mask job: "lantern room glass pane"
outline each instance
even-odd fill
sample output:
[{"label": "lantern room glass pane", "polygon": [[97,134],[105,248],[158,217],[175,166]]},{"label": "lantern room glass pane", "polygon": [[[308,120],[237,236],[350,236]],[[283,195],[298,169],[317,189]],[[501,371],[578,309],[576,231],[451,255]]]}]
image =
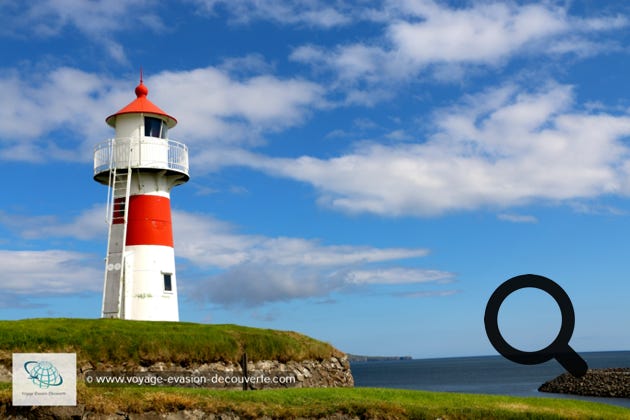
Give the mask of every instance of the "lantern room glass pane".
[{"label": "lantern room glass pane", "polygon": [[168,128],[164,121],[158,118],[152,117],[145,117],[145,136],[152,137],[167,139],[167,134]]}]

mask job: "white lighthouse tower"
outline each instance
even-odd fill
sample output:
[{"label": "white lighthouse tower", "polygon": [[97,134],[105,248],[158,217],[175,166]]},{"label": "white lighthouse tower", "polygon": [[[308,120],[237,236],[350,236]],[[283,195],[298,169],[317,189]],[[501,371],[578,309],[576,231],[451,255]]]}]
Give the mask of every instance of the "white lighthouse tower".
[{"label": "white lighthouse tower", "polygon": [[94,180],[109,187],[107,213],[109,227],[102,311],[102,317],[141,320],[179,321],[177,287],[170,205],[170,188],[189,181],[188,151],[185,145],[168,138],[168,130],[176,125],[177,121],[147,99],[148,89],[143,83],[141,75],[140,84],[135,88],[136,99],[113,115],[107,117],[106,122],[115,129],[115,137],[97,145],[94,156]]}]

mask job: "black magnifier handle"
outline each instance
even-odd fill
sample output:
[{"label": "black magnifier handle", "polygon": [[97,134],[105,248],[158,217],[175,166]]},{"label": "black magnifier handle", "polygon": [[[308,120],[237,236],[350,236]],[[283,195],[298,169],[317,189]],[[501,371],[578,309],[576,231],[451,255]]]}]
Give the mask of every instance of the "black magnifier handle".
[{"label": "black magnifier handle", "polygon": [[585,360],[567,344],[567,346],[561,351],[554,354],[554,356],[559,363],[570,373],[575,377],[580,377],[584,376],[587,372],[588,366]]}]

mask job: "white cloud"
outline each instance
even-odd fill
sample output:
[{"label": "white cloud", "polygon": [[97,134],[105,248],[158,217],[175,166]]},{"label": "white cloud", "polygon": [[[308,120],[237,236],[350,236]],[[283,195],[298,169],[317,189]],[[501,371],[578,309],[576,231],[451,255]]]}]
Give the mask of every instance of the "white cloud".
[{"label": "white cloud", "polygon": [[570,207],[577,213],[586,214],[599,215],[603,215],[624,216],[628,215],[628,211],[624,209],[613,206],[600,203],[585,202],[574,202],[570,203]]},{"label": "white cloud", "polygon": [[258,235],[239,234],[228,224],[204,215],[198,215],[176,210],[173,215],[174,234],[178,256],[185,258],[202,267],[211,267],[228,268],[243,265],[264,265],[271,264],[279,266],[328,268],[357,266],[356,265],[423,257],[428,254],[428,250],[420,248],[377,248],[361,246],[335,245],[323,245],[319,241],[300,238],[280,237],[275,238]]},{"label": "white cloud", "polygon": [[516,5],[508,3],[479,3],[469,8],[455,9],[439,6],[431,1],[407,2],[408,5],[414,4],[407,10],[422,21],[401,21],[392,23],[388,29],[388,35],[396,51],[419,65],[444,61],[450,62],[493,63],[520,50],[529,43],[534,43],[569,31],[571,26],[564,10],[546,5]]},{"label": "white cloud", "polygon": [[360,285],[361,284],[414,284],[426,282],[437,282],[444,283],[449,282],[452,278],[454,274],[437,270],[426,270],[409,268],[395,267],[394,268],[363,270],[352,270],[346,274],[346,281],[350,284]]},{"label": "white cloud", "polygon": [[[202,302],[212,302],[222,306],[259,305],[271,302],[329,296],[332,292],[349,291],[375,284],[388,285],[417,284],[431,282],[443,283],[452,280],[453,274],[444,271],[390,266],[404,259],[416,259],[428,255],[427,249],[403,248],[378,248],[363,246],[335,245],[325,245],[316,240],[282,237],[273,238],[257,235],[238,234],[228,225],[206,216],[176,211],[173,216],[177,255],[201,267],[223,269],[220,273],[210,276],[184,291],[191,299]],[[388,264],[384,267],[372,268],[374,264]]]},{"label": "white cloud", "polygon": [[188,71],[176,72],[166,71],[149,78],[147,84],[150,89],[150,97],[157,104],[168,104],[168,112],[175,116],[181,124],[173,134],[194,141],[209,141],[239,142],[245,139],[255,139],[264,132],[281,130],[299,123],[304,119],[310,109],[323,105],[323,88],[314,83],[296,78],[282,79],[269,75],[261,75],[242,80],[234,80],[229,74],[212,67]]},{"label": "white cloud", "polygon": [[211,302],[226,307],[243,305],[250,307],[272,302],[324,296],[338,287],[326,284],[326,279],[320,279],[318,271],[279,266],[251,264],[243,264],[202,281],[186,294],[192,299],[198,302]]},{"label": "white cloud", "polygon": [[[174,210],[173,217],[174,234],[178,257],[185,258],[198,267],[224,269],[244,264],[271,264],[286,266],[315,267],[331,268],[344,266],[349,267],[364,264],[375,263],[423,257],[430,252],[423,248],[377,248],[365,246],[333,245],[322,245],[319,240],[287,237],[269,237],[261,235],[241,234],[230,224],[206,215]],[[21,238],[30,239],[67,237],[83,240],[89,240],[106,236],[105,207],[98,205],[84,211],[68,222],[60,221],[57,216],[28,216],[0,213],[0,224],[17,232]]]},{"label": "white cloud", "polygon": [[164,25],[161,18],[153,11],[158,7],[157,3],[146,0],[117,0],[114,5],[111,1],[103,0],[42,0],[28,2],[18,1],[0,5],[0,12],[3,16],[1,34],[5,36],[30,37],[30,36],[49,37],[57,36],[68,27],[73,28],[94,41],[118,63],[127,64],[127,59],[123,46],[114,39],[113,34],[119,31],[141,27],[157,31],[164,30]]},{"label": "white cloud", "polygon": [[509,213],[501,213],[496,217],[500,220],[516,223],[538,223],[538,219],[534,216],[530,215],[524,215]]},{"label": "white cloud", "polygon": [[[3,105],[0,109],[0,124],[3,128],[0,138],[0,156],[7,160],[23,160],[36,161],[44,159],[83,160],[92,155],[92,148],[96,141],[105,139],[109,130],[103,120],[125,100],[117,95],[119,85],[106,78],[75,69],[63,67],[52,71],[34,80],[28,80],[16,71],[0,72],[0,89],[3,93]],[[65,144],[55,144],[46,136],[57,130],[62,130],[89,138],[80,144],[76,138],[67,140]]]},{"label": "white cloud", "polygon": [[106,238],[107,233],[106,214],[105,204],[94,206],[90,209],[82,212],[71,221],[61,221],[58,216],[51,216],[47,215],[39,216],[28,216],[16,214],[8,214],[0,211],[0,224],[5,225],[7,228],[17,232],[22,238],[29,239],[37,239],[53,237],[70,237],[82,240],[91,240],[97,238]]},{"label": "white cloud", "polygon": [[100,36],[110,32],[130,27],[139,21],[147,23],[154,29],[161,27],[160,20],[152,11],[155,7],[151,7],[150,2],[146,0],[117,0],[115,6],[108,0],[94,0],[87,2],[80,0],[44,0],[29,5],[26,14],[27,18],[36,23],[36,29],[45,33],[58,33],[65,25],[72,25],[84,33],[93,36]]},{"label": "white cloud", "polygon": [[395,295],[408,298],[419,298],[438,297],[442,297],[451,296],[461,292],[458,290],[440,290],[438,291],[429,291],[407,292],[398,293]]},{"label": "white cloud", "polygon": [[3,285],[4,290],[9,292],[33,297],[45,295],[68,294],[82,293],[88,291],[98,291],[102,289],[103,275],[102,271],[91,266],[99,259],[87,254],[60,250],[30,251],[0,250],[0,265],[4,274]]},{"label": "white cloud", "polygon": [[210,301],[223,306],[255,306],[273,302],[326,297],[336,292],[357,292],[370,285],[415,285],[423,283],[444,283],[452,280],[453,274],[434,270],[406,269],[400,267],[359,270],[324,270],[320,267],[292,265],[254,264],[241,264],[208,279],[196,285],[189,294],[192,299],[198,301]]},{"label": "white cloud", "polygon": [[219,9],[226,10],[232,17],[232,21],[241,24],[260,19],[273,21],[284,24],[299,24],[324,28],[331,28],[349,23],[351,18],[343,12],[347,7],[340,1],[331,6],[329,2],[314,0],[268,0],[264,1],[256,0],[191,0],[203,10],[212,13]]},{"label": "white cloud", "polygon": [[[421,248],[381,248],[351,245],[326,245],[317,240],[286,237],[273,237],[238,233],[232,225],[205,215],[173,211],[173,221],[176,256],[186,261],[194,273],[215,273],[193,283],[181,281],[182,293],[196,300],[228,306],[241,304],[258,305],[268,302],[326,296],[337,291],[350,291],[371,285],[401,285],[451,282],[453,274],[445,271],[426,269],[397,267],[400,260],[414,260],[428,255],[429,250]],[[13,259],[9,273],[26,278],[24,283],[16,282],[10,289],[21,293],[35,286],[47,294],[53,285],[58,286],[58,293],[68,293],[75,286],[79,291],[92,290],[99,285],[90,278],[102,278],[99,270],[80,265],[92,257],[77,253],[53,250],[49,251],[5,251],[0,257],[0,263]],[[21,237],[29,239],[68,237],[85,240],[101,237],[105,240],[102,207],[94,207],[85,211],[69,222],[60,222],[57,217],[49,216],[30,217],[0,214],[0,223],[16,230]],[[90,286],[77,286],[83,280]],[[18,289],[18,284],[24,284],[23,289]]]},{"label": "white cloud", "polygon": [[401,129],[397,129],[385,135],[386,138],[391,140],[400,141],[410,140],[413,138],[403,130]]},{"label": "white cloud", "polygon": [[[548,55],[574,53],[578,56],[590,55],[611,47],[607,42],[597,39],[599,34],[628,26],[627,18],[620,16],[603,16],[584,19],[570,16],[566,9],[549,3],[537,4],[519,4],[511,2],[476,2],[464,7],[451,7],[444,3],[427,0],[387,1],[382,6],[384,12],[375,14],[366,12],[358,16],[365,18],[378,16],[378,20],[384,25],[381,36],[368,42],[340,44],[331,48],[306,45],[297,47],[290,56],[293,60],[332,70],[338,79],[337,88],[348,89],[357,97],[358,91],[349,88],[366,83],[371,91],[376,86],[415,77],[418,73],[431,70],[440,79],[460,77],[467,73],[461,66],[499,66],[517,54],[533,55]],[[364,98],[355,98],[353,103],[367,103]]]},{"label": "white cloud", "polygon": [[[45,74],[34,80],[13,70],[0,73],[0,89],[3,93],[3,105],[0,109],[0,125],[3,129],[0,135],[0,159],[38,161],[45,159],[74,160],[91,160],[94,145],[114,135],[103,120],[136,98],[133,91],[136,82],[126,83],[77,69],[62,67]],[[260,141],[261,134],[287,128],[303,121],[312,107],[323,106],[323,89],[314,83],[298,79],[282,79],[267,74],[237,80],[224,71],[209,67],[188,71],[166,71],[144,78],[149,90],[149,98],[182,123],[171,132],[175,139],[180,138],[188,144],[237,143]],[[52,136],[62,129],[65,136]]]},{"label": "white cloud", "polygon": [[400,65],[397,61],[393,61],[391,56],[380,47],[361,44],[355,44],[338,47],[332,53],[325,48],[312,45],[306,45],[298,47],[291,53],[290,58],[295,61],[304,62],[323,67],[333,67],[338,74],[339,78],[345,81],[352,81],[356,79],[365,79],[372,82],[379,81],[386,75],[388,76],[395,72],[397,67],[391,67]]},{"label": "white cloud", "polygon": [[219,69],[224,72],[233,75],[240,75],[245,76],[251,74],[269,74],[275,72],[275,63],[268,62],[262,54],[256,53],[250,53],[243,56],[229,57],[224,59],[218,68]]},{"label": "white cloud", "polygon": [[309,183],[319,191],[319,202],[325,206],[352,213],[373,213],[387,216],[408,215],[430,216],[452,211],[477,209],[486,207],[505,208],[534,202],[576,200],[610,194],[630,194],[630,151],[623,141],[630,135],[630,116],[576,111],[571,87],[551,83],[534,92],[510,85],[467,97],[461,104],[436,112],[434,118],[435,132],[426,139],[402,144],[386,145],[363,143],[357,145],[355,152],[327,159],[305,156],[295,159],[275,158],[239,151],[221,154],[222,163],[244,165],[277,175]]}]

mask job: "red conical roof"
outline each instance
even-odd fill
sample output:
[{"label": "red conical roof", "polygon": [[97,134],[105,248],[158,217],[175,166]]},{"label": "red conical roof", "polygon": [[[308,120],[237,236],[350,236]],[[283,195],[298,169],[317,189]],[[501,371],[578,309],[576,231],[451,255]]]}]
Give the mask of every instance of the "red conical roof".
[{"label": "red conical roof", "polygon": [[176,125],[177,121],[175,118],[167,114],[157,106],[147,99],[148,89],[143,83],[141,78],[139,85],[135,89],[135,91],[137,98],[122,109],[106,118],[106,123],[115,128],[115,120],[118,115],[134,113],[154,114],[160,116],[165,117],[168,127],[171,128]]}]

